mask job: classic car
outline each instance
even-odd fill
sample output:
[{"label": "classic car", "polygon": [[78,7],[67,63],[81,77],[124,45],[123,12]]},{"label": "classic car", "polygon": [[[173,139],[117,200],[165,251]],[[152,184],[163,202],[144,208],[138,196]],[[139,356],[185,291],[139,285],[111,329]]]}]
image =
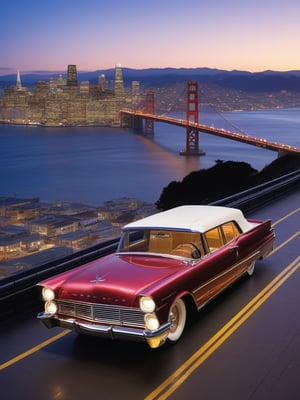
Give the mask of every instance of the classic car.
[{"label": "classic car", "polygon": [[267,256],[273,248],[275,235],[270,220],[260,221],[246,219],[240,209],[212,206],[191,206],[179,206],[127,224],[122,231],[117,251],[41,282],[44,312],[39,313],[37,317],[48,328],[59,326],[81,333],[116,339],[144,341],[153,349],[162,345],[167,341],[177,342],[184,330],[188,313],[198,311],[216,296],[243,275],[253,275],[256,261]]}]

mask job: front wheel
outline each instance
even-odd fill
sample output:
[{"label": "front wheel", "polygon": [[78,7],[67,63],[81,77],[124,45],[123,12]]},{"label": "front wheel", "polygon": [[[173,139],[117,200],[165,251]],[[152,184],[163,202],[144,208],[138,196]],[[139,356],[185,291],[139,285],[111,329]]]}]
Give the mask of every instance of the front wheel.
[{"label": "front wheel", "polygon": [[247,269],[247,272],[248,276],[252,276],[254,274],[255,266],[255,261],[251,262],[251,263]]},{"label": "front wheel", "polygon": [[185,302],[181,299],[177,299],[172,305],[169,312],[169,320],[171,324],[170,327],[170,331],[168,337],[169,342],[174,342],[178,341],[182,334],[185,327],[186,319],[186,309]]}]

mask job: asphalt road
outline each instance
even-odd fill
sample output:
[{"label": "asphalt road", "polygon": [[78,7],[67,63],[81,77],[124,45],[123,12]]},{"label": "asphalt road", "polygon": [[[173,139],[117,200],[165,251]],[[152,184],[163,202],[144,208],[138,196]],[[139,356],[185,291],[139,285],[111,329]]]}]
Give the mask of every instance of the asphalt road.
[{"label": "asphalt road", "polygon": [[300,396],[300,300],[299,296],[300,280],[300,189],[247,217],[273,220],[276,236],[275,251],[265,260],[258,262],[253,277],[243,278],[198,314],[197,319],[188,326],[181,340],[175,345],[152,350],[145,345],[128,342],[108,341],[90,337],[83,338],[59,328],[48,330],[39,323],[35,317],[37,310],[31,310],[10,321],[1,321],[0,334],[0,395],[2,400],[18,400],[22,399],[53,400],[111,399],[150,400],[158,399],[187,400],[201,399],[210,400],[283,400],[298,400]]}]

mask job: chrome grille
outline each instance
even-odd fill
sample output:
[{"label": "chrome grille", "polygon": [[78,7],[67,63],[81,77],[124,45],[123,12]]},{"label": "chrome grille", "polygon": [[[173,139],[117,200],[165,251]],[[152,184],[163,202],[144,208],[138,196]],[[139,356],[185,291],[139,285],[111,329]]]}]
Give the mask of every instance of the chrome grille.
[{"label": "chrome grille", "polygon": [[81,303],[77,303],[75,306],[75,315],[76,315],[83,318],[92,318],[93,314],[92,306],[89,304]]},{"label": "chrome grille", "polygon": [[73,317],[77,317],[81,319],[93,321],[108,324],[124,325],[128,326],[139,327],[144,328],[144,313],[139,309],[133,308],[90,303],[81,302],[61,301],[57,301],[58,307],[58,313],[67,316]]}]

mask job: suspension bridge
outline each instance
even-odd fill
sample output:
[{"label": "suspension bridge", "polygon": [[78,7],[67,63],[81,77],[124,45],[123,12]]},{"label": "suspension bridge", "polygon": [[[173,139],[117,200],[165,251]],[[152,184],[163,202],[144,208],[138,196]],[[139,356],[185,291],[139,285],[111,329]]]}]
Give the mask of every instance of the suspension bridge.
[{"label": "suspension bridge", "polygon": [[144,107],[135,110],[125,109],[120,110],[121,123],[123,127],[129,127],[137,130],[141,130],[147,135],[154,136],[154,122],[162,122],[178,126],[185,128],[186,135],[185,148],[179,153],[183,155],[204,155],[205,151],[200,148],[199,143],[199,132],[205,133],[222,137],[228,139],[237,141],[276,152],[281,156],[289,153],[300,154],[300,149],[291,145],[275,142],[265,139],[256,137],[242,132],[237,132],[211,126],[204,125],[199,123],[199,97],[198,82],[194,81],[189,81],[187,85],[187,94],[186,119],[179,119],[164,115],[159,115],[155,114],[154,91],[146,92],[146,97]]}]

